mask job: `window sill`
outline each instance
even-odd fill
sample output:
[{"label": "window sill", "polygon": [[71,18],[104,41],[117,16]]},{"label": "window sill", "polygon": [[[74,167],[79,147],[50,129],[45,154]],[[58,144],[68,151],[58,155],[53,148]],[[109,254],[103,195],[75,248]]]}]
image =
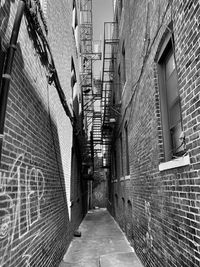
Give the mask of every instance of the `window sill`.
[{"label": "window sill", "polygon": [[127,175],[122,177],[121,176],[120,181],[122,181],[130,180],[130,175]]},{"label": "window sill", "polygon": [[180,157],[176,159],[174,159],[170,161],[162,163],[159,164],[159,171],[162,171],[171,169],[180,167],[190,165],[190,159],[189,155],[185,155],[187,156]]},{"label": "window sill", "polygon": [[130,175],[126,175],[125,178],[125,180],[130,180]]}]

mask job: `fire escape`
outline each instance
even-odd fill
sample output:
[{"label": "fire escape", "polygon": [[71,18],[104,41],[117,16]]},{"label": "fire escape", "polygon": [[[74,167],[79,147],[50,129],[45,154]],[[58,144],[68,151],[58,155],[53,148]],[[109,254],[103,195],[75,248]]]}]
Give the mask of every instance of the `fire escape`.
[{"label": "fire escape", "polygon": [[98,81],[95,81],[93,77],[93,62],[101,59],[101,53],[98,48],[99,48],[98,44],[93,42],[93,34],[92,11],[92,0],[80,0],[80,42],[81,64],[81,68],[82,70],[80,76],[82,95],[83,126],[85,133],[84,147],[83,164],[84,170],[84,174],[87,180],[91,180],[94,172],[94,157],[99,151],[101,143],[101,118],[100,107],[98,107],[101,97],[101,86],[99,86]]},{"label": "fire escape", "polygon": [[103,160],[102,164],[103,168],[109,168],[111,160],[111,147],[115,123],[119,114],[119,110],[117,106],[115,106],[114,99],[114,90],[116,89],[117,85],[114,80],[114,67],[116,63],[117,56],[118,42],[119,42],[118,37],[118,24],[115,22],[104,22],[104,48],[103,59],[102,88],[102,146]]}]

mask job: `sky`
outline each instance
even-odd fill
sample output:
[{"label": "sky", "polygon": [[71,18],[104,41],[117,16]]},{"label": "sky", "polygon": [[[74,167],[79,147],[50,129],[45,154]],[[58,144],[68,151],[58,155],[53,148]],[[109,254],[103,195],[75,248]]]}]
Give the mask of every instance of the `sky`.
[{"label": "sky", "polygon": [[[102,45],[103,45],[104,24],[104,22],[112,22],[113,20],[113,0],[94,0],[92,1],[93,7],[93,40],[100,40]],[[98,76],[100,71],[101,71],[102,62],[95,62],[94,65],[94,75]]]},{"label": "sky", "polygon": [[113,6],[112,4],[113,0],[94,0],[92,1],[93,5],[93,36],[95,41],[95,39],[99,40],[101,36],[102,39],[103,37],[103,32],[104,22],[112,22],[113,18]]}]

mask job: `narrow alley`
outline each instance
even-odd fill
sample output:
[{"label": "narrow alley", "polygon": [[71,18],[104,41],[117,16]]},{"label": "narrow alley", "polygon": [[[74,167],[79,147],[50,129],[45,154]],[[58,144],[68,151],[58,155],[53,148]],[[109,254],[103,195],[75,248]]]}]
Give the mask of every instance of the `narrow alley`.
[{"label": "narrow alley", "polygon": [[129,244],[125,235],[114,220],[109,214],[106,209],[95,209],[90,211],[89,211],[85,218],[81,224],[79,230],[81,233],[81,237],[74,237],[74,238],[67,252],[64,257],[60,267],[143,267],[139,260],[134,252],[133,248]]},{"label": "narrow alley", "polygon": [[200,267],[200,0],[0,0],[0,267]]}]

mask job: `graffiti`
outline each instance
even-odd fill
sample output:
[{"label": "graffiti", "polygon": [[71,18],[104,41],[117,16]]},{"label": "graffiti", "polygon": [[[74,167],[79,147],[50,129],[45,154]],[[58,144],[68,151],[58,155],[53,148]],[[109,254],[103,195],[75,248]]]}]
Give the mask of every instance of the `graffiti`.
[{"label": "graffiti", "polygon": [[[0,260],[0,267],[4,263],[5,257],[10,254],[18,248],[18,246],[24,237],[28,238],[27,237],[33,224],[39,221],[41,217],[41,205],[44,200],[44,191],[45,183],[43,174],[41,170],[34,167],[29,168],[24,161],[24,154],[20,154],[14,162],[8,174],[0,172],[0,241],[2,245],[3,251],[1,255],[2,257]],[[30,239],[29,245],[31,245],[37,234],[34,234]],[[28,266],[30,260],[26,260]]]},{"label": "graffiti", "polygon": [[[41,232],[42,231],[38,231],[29,244],[29,245],[25,252],[24,252],[22,257],[25,262],[24,262],[26,265],[26,267],[31,267],[30,261],[32,256],[31,252],[31,248],[32,250],[34,246],[34,241],[37,239]],[[29,251],[30,249],[30,253]]]},{"label": "graffiti", "polygon": [[152,248],[153,244],[151,243],[153,243],[153,239],[151,225],[151,219],[150,204],[149,202],[145,201],[145,214],[147,218],[147,227],[146,238],[147,246],[148,248]]},{"label": "graffiti", "polygon": [[96,200],[101,201],[103,198],[103,193],[101,192],[96,191],[94,194],[94,195],[96,199]]}]

